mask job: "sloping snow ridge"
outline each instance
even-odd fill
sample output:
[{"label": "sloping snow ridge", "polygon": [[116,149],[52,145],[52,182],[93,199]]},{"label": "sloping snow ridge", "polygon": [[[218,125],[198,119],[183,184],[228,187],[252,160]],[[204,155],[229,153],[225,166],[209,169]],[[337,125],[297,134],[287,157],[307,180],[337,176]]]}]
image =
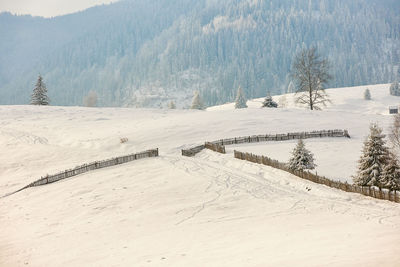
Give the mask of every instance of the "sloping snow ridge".
[{"label": "sloping snow ridge", "polygon": [[[207,141],[246,135],[330,129],[348,129],[352,139],[333,138],[305,140],[306,147],[314,153],[319,172],[328,177],[350,182],[370,123],[376,122],[387,131],[393,117],[388,114],[388,106],[398,105],[400,98],[389,96],[389,84],[327,90],[333,103],[322,111],[311,111],[293,105],[293,95],[285,95],[287,107],[274,109],[260,108],[262,99],[250,100],[248,109],[234,110],[233,103],[210,108],[206,111],[108,108],[14,106],[0,106],[0,196],[13,191],[47,174],[51,174],[85,163],[159,147],[160,157],[146,159],[91,172],[45,186],[30,188],[0,200],[0,266],[378,266],[400,266],[400,204],[343,192],[306,181],[282,171],[261,165],[234,159],[231,152],[238,146],[242,152],[254,152],[284,161],[295,144],[291,141],[274,142],[228,146],[226,156],[206,150],[191,158],[180,156],[180,150]],[[372,101],[363,101],[363,92],[367,87],[371,90]],[[120,144],[120,138],[128,138],[128,142]],[[277,102],[283,96],[275,96]]]}]

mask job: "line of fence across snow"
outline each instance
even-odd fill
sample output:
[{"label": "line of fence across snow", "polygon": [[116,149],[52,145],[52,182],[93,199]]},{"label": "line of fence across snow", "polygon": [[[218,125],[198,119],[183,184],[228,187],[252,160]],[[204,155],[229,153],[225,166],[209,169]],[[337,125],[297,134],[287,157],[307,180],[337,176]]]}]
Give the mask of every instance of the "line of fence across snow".
[{"label": "line of fence across snow", "polygon": [[[222,148],[218,147],[218,146],[222,146],[235,144],[252,143],[272,141],[280,141],[298,139],[320,138],[327,137],[346,137],[351,138],[347,130],[334,129],[336,130],[326,130],[306,132],[296,132],[284,134],[273,134],[257,135],[241,137],[231,138],[218,140],[211,142],[207,142],[203,145],[201,145],[191,148],[182,150],[182,155],[191,157],[194,156],[201,151],[206,148],[211,149],[220,153]],[[212,146],[216,144],[217,146]]]},{"label": "line of fence across snow", "polygon": [[367,196],[379,199],[388,200],[394,202],[400,203],[400,191],[391,190],[383,188],[372,186],[360,186],[352,184],[335,181],[329,179],[325,177],[319,176],[310,172],[306,171],[295,171],[288,168],[287,164],[269,158],[265,156],[253,155],[255,154],[241,152],[234,150],[234,157],[238,159],[245,160],[251,162],[265,165],[285,171],[304,179],[311,181],[315,183],[321,184],[344,191],[348,192],[357,193]]},{"label": "line of fence across snow", "polygon": [[145,151],[138,153],[128,155],[109,159],[100,161],[96,161],[91,163],[85,164],[78,166],[73,169],[69,169],[58,173],[53,175],[47,175],[35,181],[15,192],[14,193],[18,192],[24,189],[31,187],[39,186],[55,182],[78,175],[84,173],[98,169],[105,168],[125,163],[144,158],[154,157],[158,157],[159,153],[158,148],[157,149],[153,149]]}]

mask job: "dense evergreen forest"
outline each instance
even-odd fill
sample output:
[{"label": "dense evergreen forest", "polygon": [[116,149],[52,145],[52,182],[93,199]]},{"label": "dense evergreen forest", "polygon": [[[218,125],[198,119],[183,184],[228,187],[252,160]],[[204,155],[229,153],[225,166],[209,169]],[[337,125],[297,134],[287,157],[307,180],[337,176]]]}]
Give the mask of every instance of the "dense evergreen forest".
[{"label": "dense evergreen forest", "polygon": [[4,12],[0,16],[0,104],[27,104],[39,73],[43,76],[53,105],[82,105],[82,99],[90,90],[98,93],[100,106],[166,106],[172,99],[179,108],[188,106],[195,90],[199,91],[207,105],[233,101],[239,84],[248,97],[258,97],[286,92],[290,81],[289,73],[294,55],[304,47],[316,46],[321,53],[330,59],[334,78],[329,86],[338,87],[391,82],[399,77],[400,53],[400,1],[392,0],[266,0],[125,0],[114,4],[95,7],[81,12],[49,19],[27,16],[15,16]]}]

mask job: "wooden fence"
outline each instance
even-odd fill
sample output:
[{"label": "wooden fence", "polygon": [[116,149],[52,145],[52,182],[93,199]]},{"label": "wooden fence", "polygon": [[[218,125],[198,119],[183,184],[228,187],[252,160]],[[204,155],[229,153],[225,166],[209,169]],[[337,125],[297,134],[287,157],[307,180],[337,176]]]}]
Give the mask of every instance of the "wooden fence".
[{"label": "wooden fence", "polygon": [[182,154],[183,156],[192,157],[196,155],[198,153],[202,151],[205,147],[205,145],[201,145],[188,149],[184,149],[182,150]]},{"label": "wooden fence", "polygon": [[298,139],[320,138],[327,137],[350,137],[347,130],[341,130],[337,129],[335,130],[326,130],[306,132],[296,132],[284,134],[277,134],[269,135],[271,134],[261,135],[257,135],[241,137],[231,138],[227,139],[223,139],[211,142],[212,144],[227,145],[249,143],[263,142],[270,141],[280,141]]},{"label": "wooden fence", "polygon": [[315,183],[322,184],[334,188],[348,192],[357,193],[379,199],[388,200],[394,202],[400,203],[400,191],[395,191],[377,187],[373,186],[360,186],[331,180],[325,177],[319,176],[310,172],[306,171],[294,171],[288,168],[287,164],[269,158],[265,156],[253,155],[255,154],[241,152],[234,150],[234,156],[235,158],[269,166],[275,168],[285,171],[307,180],[311,181]]},{"label": "wooden fence", "polygon": [[[222,139],[211,142],[207,142],[203,145],[197,146],[186,150],[182,150],[182,155],[191,157],[194,156],[201,151],[206,148],[219,152],[216,147],[210,144],[222,146],[235,144],[250,143],[262,142],[273,141],[280,141],[298,139],[320,138],[327,137],[346,137],[351,138],[347,130],[334,129],[336,130],[326,130],[306,132],[296,132],[284,134],[273,134],[257,135],[241,137]],[[221,150],[223,148],[217,148]]]},{"label": "wooden fence", "polygon": [[225,147],[224,145],[216,144],[210,142],[206,142],[205,144],[205,148],[208,149],[212,150],[219,153],[226,154]]},{"label": "wooden fence", "polygon": [[84,173],[94,170],[113,166],[125,163],[144,158],[154,157],[158,157],[159,153],[157,148],[134,154],[113,158],[106,160],[100,161],[96,161],[91,163],[78,166],[73,169],[69,169],[59,173],[52,175],[47,175],[33,182],[17,191],[10,194],[16,193],[25,189],[31,187],[39,186],[55,182],[78,175]]}]

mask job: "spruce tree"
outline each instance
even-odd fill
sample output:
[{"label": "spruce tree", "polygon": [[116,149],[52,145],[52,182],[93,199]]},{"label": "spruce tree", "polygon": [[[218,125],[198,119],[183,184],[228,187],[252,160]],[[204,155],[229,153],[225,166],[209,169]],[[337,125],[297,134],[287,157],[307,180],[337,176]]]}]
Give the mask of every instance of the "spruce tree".
[{"label": "spruce tree", "polygon": [[369,89],[367,88],[364,92],[364,100],[371,100],[371,94]]},{"label": "spruce tree", "polygon": [[278,105],[275,101],[274,102],[272,98],[268,93],[268,95],[264,100],[263,105],[262,103],[262,107],[273,108],[277,108],[278,106]]},{"label": "spruce tree", "polygon": [[241,87],[242,86],[239,86],[236,97],[235,102],[235,109],[247,108],[247,104],[246,103],[247,101],[244,93]]},{"label": "spruce tree", "polygon": [[204,109],[204,105],[202,100],[200,96],[198,91],[195,91],[194,96],[192,102],[191,109],[195,109],[202,110]]},{"label": "spruce tree", "polygon": [[358,172],[354,179],[354,183],[361,186],[380,186],[380,181],[382,177],[383,170],[388,160],[388,149],[385,145],[384,134],[382,134],[382,129],[376,124],[372,124],[370,127],[370,134],[364,142],[363,150],[359,162]]},{"label": "spruce tree", "polygon": [[386,188],[392,190],[400,190],[400,167],[398,161],[396,157],[393,153],[389,152],[387,163],[383,170],[382,176],[379,182],[381,187]]},{"label": "spruce tree", "polygon": [[47,95],[47,89],[45,85],[41,76],[40,74],[39,76],[36,85],[31,96],[31,102],[29,102],[33,105],[49,105],[50,100],[49,99]]},{"label": "spruce tree", "polygon": [[309,170],[315,169],[316,165],[314,162],[314,157],[312,153],[307,149],[306,150],[305,145],[302,139],[299,139],[299,140],[295,148],[292,153],[292,157],[289,161],[288,165],[289,169],[296,171],[303,171],[307,169],[311,169]]}]

